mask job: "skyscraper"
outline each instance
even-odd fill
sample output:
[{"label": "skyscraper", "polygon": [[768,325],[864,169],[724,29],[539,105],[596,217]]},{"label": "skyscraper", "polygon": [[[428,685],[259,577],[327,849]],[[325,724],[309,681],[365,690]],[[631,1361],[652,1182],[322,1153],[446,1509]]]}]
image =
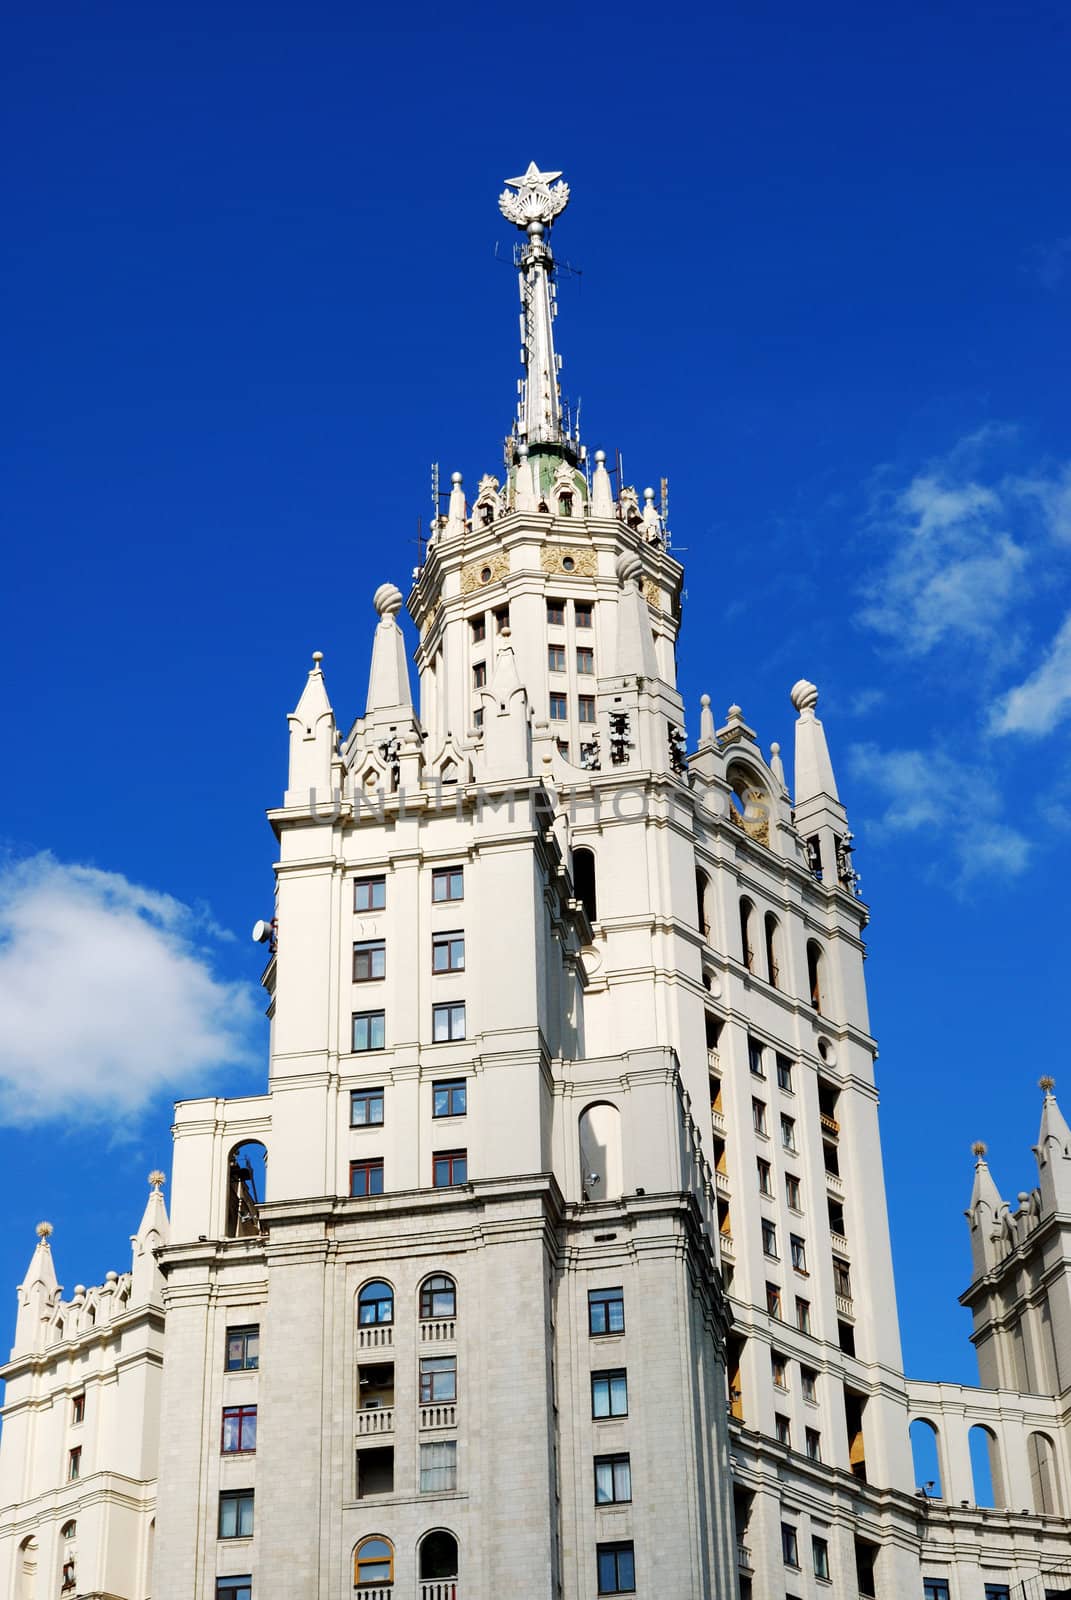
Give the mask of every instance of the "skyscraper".
[{"label": "skyscraper", "polygon": [[[365,713],[340,729],[318,654],[291,716],[287,789],[269,817],[278,841],[275,917],[261,926],[272,1038],[265,1094],[178,1104],[169,1220],[156,1173],[130,1274],[62,1301],[44,1234],[22,1285],[0,1453],[0,1594],[166,1600],[396,1600],[578,1600],[617,1593],[684,1600],[859,1595],[945,1600],[1059,1592],[1068,1555],[1066,1390],[1071,1387],[1071,1305],[1065,1261],[1071,1212],[1071,1135],[1046,1087],[1037,1190],[1011,1215],[979,1154],[970,1218],[976,1276],[968,1293],[987,1390],[906,1381],[900,1355],[863,963],[866,917],[814,684],[798,680],[792,794],[777,743],[764,750],[735,703],[719,724],[705,695],[691,755],[674,665],[683,578],[654,489],[639,493],[583,446],[559,384],[551,230],[570,198],[560,174],[529,166],[499,198],[517,231],[524,374],[501,477],[485,473],[470,501],[456,472],[407,599],[419,637],[414,705],[396,585],[378,587]],[[939,1431],[943,1483],[917,1484],[908,1440],[912,1419]],[[980,1494],[970,1472],[969,1428],[986,1429],[993,1493]]]}]

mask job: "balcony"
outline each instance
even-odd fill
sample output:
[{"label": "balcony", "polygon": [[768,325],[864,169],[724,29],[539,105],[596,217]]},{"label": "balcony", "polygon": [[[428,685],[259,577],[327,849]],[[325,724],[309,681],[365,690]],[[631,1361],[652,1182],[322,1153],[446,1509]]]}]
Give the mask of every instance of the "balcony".
[{"label": "balcony", "polygon": [[839,1293],[835,1293],[835,1303],[838,1314],[847,1317],[854,1317],[853,1301],[850,1296]]},{"label": "balcony", "polygon": [[724,1112],[712,1105],[711,1108],[711,1122],[714,1132],[719,1134],[725,1136],[727,1132],[727,1121]]},{"label": "balcony", "polygon": [[457,1422],[457,1406],[456,1402],[423,1405],[419,1408],[419,1429],[434,1429],[455,1427]]},{"label": "balcony", "polygon": [[835,1232],[831,1232],[830,1238],[833,1250],[840,1254],[846,1254],[850,1251],[846,1238]]},{"label": "balcony", "polygon": [[735,1247],[733,1237],[731,1233],[721,1232],[719,1235],[721,1256],[730,1261],[735,1260]]},{"label": "balcony", "polygon": [[717,1169],[714,1174],[715,1180],[715,1185],[718,1192],[728,1196],[731,1192],[729,1175]]},{"label": "balcony", "polygon": [[397,1600],[393,1584],[383,1585],[362,1585],[359,1591],[361,1600]]},{"label": "balcony", "polygon": [[422,1580],[419,1585],[419,1600],[457,1600],[457,1578],[448,1579]]},{"label": "balcony", "polygon": [[708,1047],[708,1069],[716,1073],[720,1072],[720,1053],[716,1048]]},{"label": "balcony", "polygon": [[358,1411],[356,1417],[356,1432],[359,1437],[394,1433],[394,1407],[389,1407],[366,1407]]},{"label": "balcony", "polygon": [[843,1181],[840,1176],[827,1170],[825,1174],[827,1186],[828,1190],[839,1197],[843,1197],[845,1193],[845,1189]]},{"label": "balcony", "polygon": [[420,1324],[420,1338],[422,1343],[453,1342],[456,1335],[456,1327],[455,1318],[451,1317],[424,1320]]},{"label": "balcony", "polygon": [[838,1141],[839,1133],[839,1122],[833,1117],[826,1113],[820,1113],[820,1123],[823,1131],[823,1135],[829,1138],[834,1142]]},{"label": "balcony", "polygon": [[753,1569],[750,1550],[745,1544],[741,1543],[737,1547],[737,1563],[739,1571],[745,1574],[749,1574],[753,1573]]},{"label": "balcony", "polygon": [[357,1332],[357,1341],[358,1349],[384,1348],[393,1346],[393,1324],[376,1324],[365,1326],[359,1326]]}]

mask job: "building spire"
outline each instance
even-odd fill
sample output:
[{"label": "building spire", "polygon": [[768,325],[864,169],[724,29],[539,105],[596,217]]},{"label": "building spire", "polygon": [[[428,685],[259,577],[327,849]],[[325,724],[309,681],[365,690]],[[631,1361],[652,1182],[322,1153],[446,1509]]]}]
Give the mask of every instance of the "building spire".
[{"label": "building spire", "polygon": [[499,197],[499,207],[506,219],[527,235],[527,243],[516,248],[515,256],[520,275],[522,360],[525,369],[514,433],[517,443],[537,449],[541,444],[562,447],[573,456],[575,443],[564,420],[559,383],[560,358],[555,353],[552,328],[555,313],[554,258],[546,237],[553,222],[568,203],[570,190],[558,171],[542,172],[533,161],[523,175],[504,180],[508,186]]}]

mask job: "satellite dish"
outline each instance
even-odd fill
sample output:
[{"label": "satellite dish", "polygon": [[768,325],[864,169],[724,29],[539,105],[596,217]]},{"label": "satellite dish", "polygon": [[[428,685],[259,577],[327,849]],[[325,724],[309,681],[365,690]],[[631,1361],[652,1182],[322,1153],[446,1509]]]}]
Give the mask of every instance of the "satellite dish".
[{"label": "satellite dish", "polygon": [[272,923],[262,920],[255,921],[252,931],[252,938],[255,943],[262,944],[268,942],[272,936]]}]

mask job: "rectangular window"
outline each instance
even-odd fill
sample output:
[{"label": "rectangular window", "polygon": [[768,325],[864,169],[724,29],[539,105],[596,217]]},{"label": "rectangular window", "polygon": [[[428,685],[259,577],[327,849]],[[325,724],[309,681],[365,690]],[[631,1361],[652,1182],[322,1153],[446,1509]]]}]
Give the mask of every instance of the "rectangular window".
[{"label": "rectangular window", "polygon": [[778,1442],[787,1447],[791,1445],[791,1425],[789,1417],[783,1414],[775,1413],[775,1436]]},{"label": "rectangular window", "polygon": [[810,1302],[804,1298],[796,1297],[795,1306],[796,1326],[801,1332],[809,1334],[811,1330],[810,1313]]},{"label": "rectangular window", "polygon": [[625,1325],[623,1291],[620,1287],[614,1287],[589,1291],[588,1297],[589,1307],[589,1332],[591,1336],[600,1336],[624,1332]]},{"label": "rectangular window", "polygon": [[798,1549],[796,1528],[791,1524],[781,1523],[782,1554],[785,1565],[794,1568],[798,1568]]},{"label": "rectangular window", "polygon": [[781,1319],[781,1293],[779,1288],[775,1283],[767,1282],[766,1287],[766,1300],[768,1314],[778,1319]]},{"label": "rectangular window", "polygon": [[597,1545],[598,1595],[629,1593],[635,1592],[635,1568],[633,1543],[629,1541]]},{"label": "rectangular window", "polygon": [[493,613],[495,632],[499,634],[509,625],[510,617],[510,613],[508,605],[507,606],[496,608]]},{"label": "rectangular window", "polygon": [[776,1069],[778,1088],[786,1092],[792,1092],[792,1062],[790,1058],[778,1053],[776,1057]]},{"label": "rectangular window", "polygon": [[433,1118],[457,1117],[467,1115],[467,1084],[465,1079],[456,1079],[437,1082],[433,1084]]},{"label": "rectangular window", "polygon": [[350,1161],[350,1198],[365,1198],[384,1194],[384,1164],[382,1159]]},{"label": "rectangular window", "polygon": [[805,1447],[807,1456],[816,1462],[821,1461],[821,1440],[819,1431],[810,1428],[805,1428]]},{"label": "rectangular window", "polygon": [[483,642],[486,637],[486,619],[485,615],[481,615],[470,620],[471,639],[473,644],[477,644]]},{"label": "rectangular window", "polygon": [[385,1049],[385,1011],[378,1011],[355,1013],[352,1018],[352,1048],[354,1053]]},{"label": "rectangular window", "polygon": [[985,1583],[984,1600],[1010,1600],[1011,1591],[1009,1584],[999,1583]]},{"label": "rectangular window", "polygon": [[769,1257],[777,1260],[777,1238],[775,1224],[764,1218],[761,1223],[762,1245],[764,1253]]},{"label": "rectangular window", "polygon": [[780,1119],[782,1144],[786,1149],[794,1152],[796,1148],[795,1135],[795,1120],[783,1114]]},{"label": "rectangular window", "polygon": [[555,720],[568,720],[568,703],[567,696],[562,693],[550,693],[550,719]]},{"label": "rectangular window", "polygon": [[790,1249],[792,1266],[798,1272],[807,1273],[805,1242],[801,1236],[795,1235],[790,1235]]},{"label": "rectangular window", "polygon": [[351,1091],[350,1102],[351,1117],[350,1121],[351,1127],[382,1126],[384,1122],[384,1091],[382,1087],[376,1087]]},{"label": "rectangular window", "polygon": [[465,1003],[445,1003],[433,1006],[432,1018],[433,1024],[433,1042],[446,1042],[464,1040],[466,1036]]},{"label": "rectangular window", "polygon": [[442,1493],[454,1491],[457,1487],[457,1440],[421,1444],[419,1454],[419,1489],[421,1493]]},{"label": "rectangular window", "polygon": [[817,1578],[829,1581],[830,1573],[828,1553],[828,1542],[824,1539],[814,1536],[812,1540],[813,1564],[814,1573]]},{"label": "rectangular window", "polygon": [[805,1403],[817,1404],[817,1374],[815,1370],[801,1365],[800,1371],[802,1392]]},{"label": "rectangular window", "polygon": [[254,1493],[252,1489],[222,1491],[219,1497],[218,1538],[223,1539],[251,1537],[253,1532]]},{"label": "rectangular window", "polygon": [[593,1372],[591,1380],[592,1390],[592,1416],[596,1419],[622,1417],[628,1415],[627,1374],[624,1368],[610,1371]]},{"label": "rectangular window", "polygon": [[576,602],[574,606],[574,618],[576,629],[587,629],[592,627],[592,621],[593,609],[591,603]]},{"label": "rectangular window", "polygon": [[560,756],[566,761],[570,761],[570,747],[568,741],[558,737],[556,741],[556,747]]},{"label": "rectangular window", "polygon": [[81,1445],[70,1449],[68,1456],[68,1466],[67,1477],[68,1481],[77,1481],[80,1477],[82,1449]]},{"label": "rectangular window", "polygon": [[771,1350],[771,1372],[774,1385],[780,1389],[787,1390],[788,1386],[788,1365],[787,1358],[778,1352]]},{"label": "rectangular window", "polygon": [[487,680],[487,667],[486,662],[481,661],[474,664],[472,668],[473,690],[479,690],[486,686]]},{"label": "rectangular window", "polygon": [[424,1358],[420,1359],[419,1376],[420,1404],[456,1402],[457,1397],[457,1361],[455,1356]]},{"label": "rectangular window", "polygon": [[582,675],[594,675],[594,652],[592,647],[578,647],[576,652],[577,672]]},{"label": "rectangular window", "polygon": [[764,1060],[764,1046],[754,1038],[748,1037],[748,1051],[749,1067],[752,1074],[758,1077],[765,1077]]},{"label": "rectangular window", "polygon": [[595,1505],[632,1502],[630,1459],[628,1452],[614,1455],[595,1457],[594,1464]]},{"label": "rectangular window", "polygon": [[766,1105],[758,1099],[752,1099],[753,1126],[756,1133],[766,1136]]},{"label": "rectangular window", "polygon": [[356,1494],[358,1498],[394,1492],[394,1447],[362,1448],[356,1452]]},{"label": "rectangular window", "polygon": [[835,1293],[843,1297],[851,1299],[851,1284],[849,1263],[836,1255],[832,1259]]},{"label": "rectangular window", "polygon": [[364,982],[385,978],[385,942],[381,940],[355,942],[353,948],[353,982]]},{"label": "rectangular window", "polygon": [[439,1188],[467,1184],[467,1153],[464,1149],[453,1151],[436,1153],[433,1157],[433,1186]]},{"label": "rectangular window", "polygon": [[226,1336],[225,1359],[225,1371],[230,1372],[236,1371],[257,1370],[259,1366],[259,1325],[246,1325],[227,1328]]},{"label": "rectangular window", "polygon": [[85,1394],[82,1392],[77,1394],[72,1397],[72,1412],[71,1419],[72,1425],[78,1425],[83,1423],[85,1414]]},{"label": "rectangular window", "polygon": [[924,1600],[950,1600],[950,1590],[948,1581],[940,1578],[923,1578],[923,1592]]},{"label": "rectangular window", "polygon": [[375,876],[355,879],[354,910],[360,912],[385,909],[386,883],[385,876]]},{"label": "rectangular window", "polygon": [[257,1406],[235,1406],[223,1408],[221,1448],[222,1453],[253,1453],[256,1448]]},{"label": "rectangular window", "polygon": [[757,1157],[758,1184],[760,1193],[768,1196],[772,1194],[771,1177],[771,1166],[769,1162]]},{"label": "rectangular window", "polygon": [[250,1575],[238,1576],[232,1576],[217,1577],[215,1584],[215,1600],[251,1600],[252,1590],[252,1580]]},{"label": "rectangular window", "polygon": [[481,706],[473,711],[473,726],[478,729],[483,727],[484,723],[484,709]]},{"label": "rectangular window", "polygon": [[578,700],[578,719],[581,724],[593,725],[596,721],[596,702],[594,696],[579,695]]},{"label": "rectangular window", "polygon": [[799,1179],[795,1174],[786,1173],[785,1178],[786,1201],[791,1210],[798,1211],[802,1210],[801,1201],[801,1188]]},{"label": "rectangular window", "polygon": [[434,934],[432,947],[433,963],[433,973],[440,973],[461,971],[465,970],[465,940],[463,932]]},{"label": "rectangular window", "polygon": [[566,651],[564,645],[550,644],[548,648],[548,671],[562,673],[566,672]]},{"label": "rectangular window", "polygon": [[439,903],[449,901],[461,901],[464,897],[463,867],[451,867],[450,868],[434,869],[432,875],[432,903]]},{"label": "rectangular window", "polygon": [[565,626],[565,600],[548,599],[546,603],[548,625],[555,626]]}]

